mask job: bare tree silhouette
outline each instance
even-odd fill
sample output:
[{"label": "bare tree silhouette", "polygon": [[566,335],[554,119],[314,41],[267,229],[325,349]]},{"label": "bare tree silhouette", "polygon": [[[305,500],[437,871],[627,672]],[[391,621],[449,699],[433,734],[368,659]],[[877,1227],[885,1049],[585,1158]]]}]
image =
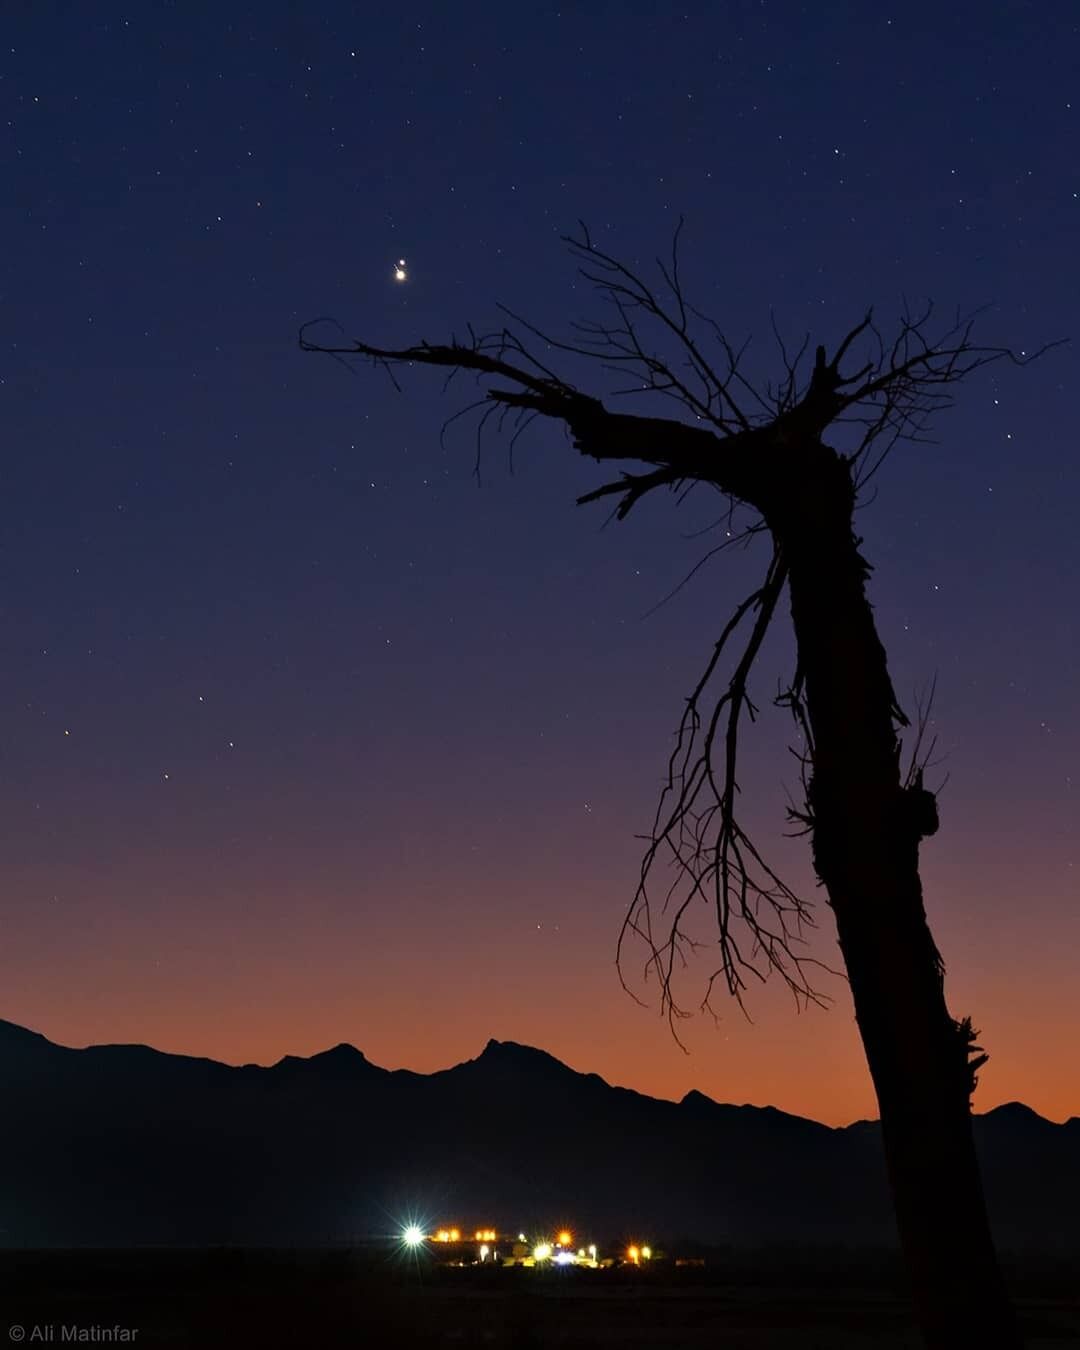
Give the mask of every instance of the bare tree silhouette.
[{"label": "bare tree silhouette", "polygon": [[[811,838],[814,868],[828,896],[879,1107],[890,1185],[920,1325],[929,1347],[1015,1347],[1021,1342],[993,1246],[972,1135],[970,1101],[983,1055],[969,1017],[953,1018],[944,995],[944,964],[928,927],[918,866],[920,841],[938,830],[937,799],[923,784],[922,723],[906,774],[902,769],[900,732],[910,724],[898,703],[865,589],[870,571],[852,522],[857,499],[897,441],[923,440],[930,417],[950,405],[953,385],[992,361],[1035,358],[972,342],[974,316],[956,319],[931,336],[933,309],[904,315],[888,341],[868,311],[831,352],[819,345],[807,370],[808,339],[791,354],[774,326],[783,374],[778,383],[758,388],[741,372],[743,353],[683,293],[676,231],[670,261],[658,261],[661,290],[597,246],[584,227],[565,241],[607,309],[603,322],[574,323],[570,339],[555,339],[506,309],[504,327],[444,344],[385,349],[360,341],[315,343],[306,324],[299,337],[303,350],[368,358],[394,377],[398,366],[431,365],[474,374],[484,392],[462,412],[480,409],[476,442],[490,418],[513,427],[512,443],[536,416],[563,422],[576,449],[599,462],[636,461],[641,465],[579,498],[580,504],[612,497],[619,520],[658,487],[682,494],[702,485],[721,493],[731,528],[720,549],[766,535],[773,546],[763,578],[726,623],[683,713],[638,884],[619,938],[620,961],[628,939],[642,939],[673,1029],[682,1015],[672,978],[691,941],[684,924],[695,899],[709,902],[718,922],[720,963],[707,984],[704,1007],[718,982],[742,1004],[748,978],[778,974],[799,1001],[820,1001],[803,941],[812,910],[781,879],[738,818],[736,773],[741,732],[757,711],[748,692],[749,678],[785,591],[789,601],[797,652],[795,673],[777,701],[792,711],[806,798],[790,815]],[[608,396],[652,393],[678,405],[672,418],[619,412],[554,373],[558,354],[593,358],[620,383]],[[674,865],[675,880],[657,906],[651,888],[661,859]],[[741,634],[742,645],[726,685],[716,688],[716,672]],[[842,452],[823,442],[832,427],[853,444]]]}]

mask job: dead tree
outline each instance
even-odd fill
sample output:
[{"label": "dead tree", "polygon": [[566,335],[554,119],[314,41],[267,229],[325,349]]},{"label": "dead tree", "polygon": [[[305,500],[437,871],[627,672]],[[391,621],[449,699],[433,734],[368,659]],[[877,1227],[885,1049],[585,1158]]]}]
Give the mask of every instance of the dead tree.
[{"label": "dead tree", "polygon": [[[394,377],[400,366],[427,365],[474,374],[481,388],[479,432],[492,416],[514,423],[514,439],[536,416],[562,422],[577,450],[601,463],[637,462],[578,501],[614,498],[619,520],[655,489],[713,488],[745,524],[730,540],[767,536],[772,550],[761,584],[734,610],[687,705],[637,887],[620,939],[642,937],[669,1017],[681,1016],[672,977],[690,939],[684,925],[691,906],[702,900],[715,910],[720,958],[705,1000],[717,980],[741,1002],[748,977],[777,973],[799,999],[818,1000],[801,942],[811,909],[778,876],[740,823],[736,806],[737,756],[743,722],[755,716],[747,685],[763,640],[786,592],[796,641],[796,669],[781,702],[791,710],[799,733],[805,800],[792,814],[810,834],[814,868],[828,896],[879,1107],[888,1175],[919,1322],[929,1347],[1015,1347],[1021,1343],[993,1247],[973,1139],[970,1102],[982,1056],[969,1017],[953,1018],[944,995],[944,964],[928,927],[918,866],[920,842],[939,826],[935,796],[923,785],[921,760],[902,770],[900,733],[909,723],[898,703],[866,591],[869,572],[852,520],[859,494],[896,441],[921,439],[929,417],[949,404],[952,385],[990,362],[1024,356],[972,343],[972,321],[959,319],[931,338],[932,310],[904,316],[888,342],[867,313],[830,352],[818,345],[811,366],[803,365],[810,339],[790,355],[777,334],[783,374],[778,384],[757,387],[741,372],[742,352],[686,299],[679,272],[677,230],[670,263],[658,262],[662,291],[600,249],[583,228],[566,242],[608,309],[603,322],[577,324],[566,341],[550,337],[506,310],[507,326],[468,339],[389,350],[360,341],[318,344],[302,329],[303,350],[368,358]],[[610,395],[651,392],[679,405],[671,418],[619,412],[554,372],[558,357],[592,357],[623,381]],[[673,864],[676,878],[659,913],[650,903],[650,882],[661,858]],[[714,689],[714,676],[744,634],[727,687]],[[829,430],[852,444],[841,451],[824,442]]]}]

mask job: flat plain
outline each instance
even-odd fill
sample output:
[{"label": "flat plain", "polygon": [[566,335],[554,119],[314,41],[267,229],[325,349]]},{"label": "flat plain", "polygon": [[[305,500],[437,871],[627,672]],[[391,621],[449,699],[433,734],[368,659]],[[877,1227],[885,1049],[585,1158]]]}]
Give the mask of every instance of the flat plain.
[{"label": "flat plain", "polygon": [[[710,1346],[728,1350],[857,1350],[861,1347],[919,1347],[899,1276],[888,1262],[807,1263],[773,1257],[682,1270],[661,1262],[653,1270],[557,1271],[449,1268],[407,1262],[399,1254],[351,1251],[143,1250],[127,1252],[0,1251],[1,1341],[20,1327],[26,1344],[77,1343],[69,1329],[88,1329],[93,1343],[124,1343],[105,1334],[117,1328],[138,1333],[125,1342],[141,1347],[256,1347],[267,1350],[335,1346],[486,1350],[700,1350]],[[1010,1272],[1029,1350],[1050,1350],[1080,1342],[1080,1282],[1074,1269],[1029,1265]]]}]

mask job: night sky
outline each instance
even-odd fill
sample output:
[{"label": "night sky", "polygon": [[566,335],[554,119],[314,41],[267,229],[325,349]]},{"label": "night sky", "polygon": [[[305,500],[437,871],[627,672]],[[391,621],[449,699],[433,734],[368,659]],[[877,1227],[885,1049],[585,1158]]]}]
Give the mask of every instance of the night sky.
[{"label": "night sky", "polygon": [[[17,3],[7,8],[0,68],[4,126],[0,733],[1,1014],[65,1044],[143,1041],[167,1050],[263,1064],[349,1040],[382,1065],[430,1071],[477,1055],[489,1037],[523,1041],[641,1092],[773,1104],[837,1124],[876,1111],[844,984],[824,978],[835,1007],[797,1015],[781,986],[751,993],[752,1026],[730,1004],[681,1026],[690,1054],[618,987],[613,950],[680,713],[725,619],[761,573],[765,551],[716,559],[648,618],[709,546],[716,507],[657,493],[622,525],[573,498],[606,480],[552,424],[535,426],[507,463],[506,440],[486,438],[477,486],[471,427],[439,428],[474,392],[417,368],[397,394],[383,374],[298,351],[298,324],[327,313],[370,342],[391,346],[497,322],[500,301],[557,331],[597,310],[559,239],[584,218],[601,246],[648,270],[682,215],[686,288],[737,342],[753,332],[748,371],[763,381],[780,373],[769,314],[786,335],[834,343],[872,302],[886,333],[907,301],[987,309],[976,336],[1025,351],[1076,332],[1080,279],[1080,16],[1072,2],[837,4],[586,5]],[[1000,363],[965,382],[929,444],[898,448],[860,517],[877,617],[906,709],[935,676],[942,831],[922,848],[929,916],[947,963],[950,1006],[973,1017],[990,1052],[975,1107],[1019,1098],[1056,1120],[1080,1111],[1078,732],[1077,354],[1066,346],[1023,370]],[[787,715],[772,711],[744,747],[744,809],[793,885],[814,892],[805,840],[784,840],[786,789],[799,791]],[[792,669],[786,610],[752,689],[765,706]],[[819,891],[819,956],[836,960],[831,916]],[[691,1007],[710,968],[706,955],[680,988]]]}]

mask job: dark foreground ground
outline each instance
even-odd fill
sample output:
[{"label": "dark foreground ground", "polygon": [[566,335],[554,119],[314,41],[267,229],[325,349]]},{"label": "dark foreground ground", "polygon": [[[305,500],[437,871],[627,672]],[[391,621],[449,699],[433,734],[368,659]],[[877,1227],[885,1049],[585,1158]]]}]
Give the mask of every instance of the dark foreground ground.
[{"label": "dark foreground ground", "polygon": [[[324,1347],[461,1347],[465,1350],[588,1350],[605,1347],[675,1350],[685,1348],[818,1347],[822,1349],[919,1346],[892,1259],[848,1254],[810,1260],[790,1253],[762,1253],[750,1258],[717,1255],[702,1269],[678,1269],[660,1262],[648,1271],[439,1269],[383,1252],[139,1251],[131,1252],[0,1252],[0,1345],[127,1344],[139,1347],[251,1347],[255,1350],[320,1350]],[[1030,1262],[1012,1265],[1011,1278],[1030,1347],[1055,1348],[1080,1343],[1080,1281],[1075,1267]]]}]

